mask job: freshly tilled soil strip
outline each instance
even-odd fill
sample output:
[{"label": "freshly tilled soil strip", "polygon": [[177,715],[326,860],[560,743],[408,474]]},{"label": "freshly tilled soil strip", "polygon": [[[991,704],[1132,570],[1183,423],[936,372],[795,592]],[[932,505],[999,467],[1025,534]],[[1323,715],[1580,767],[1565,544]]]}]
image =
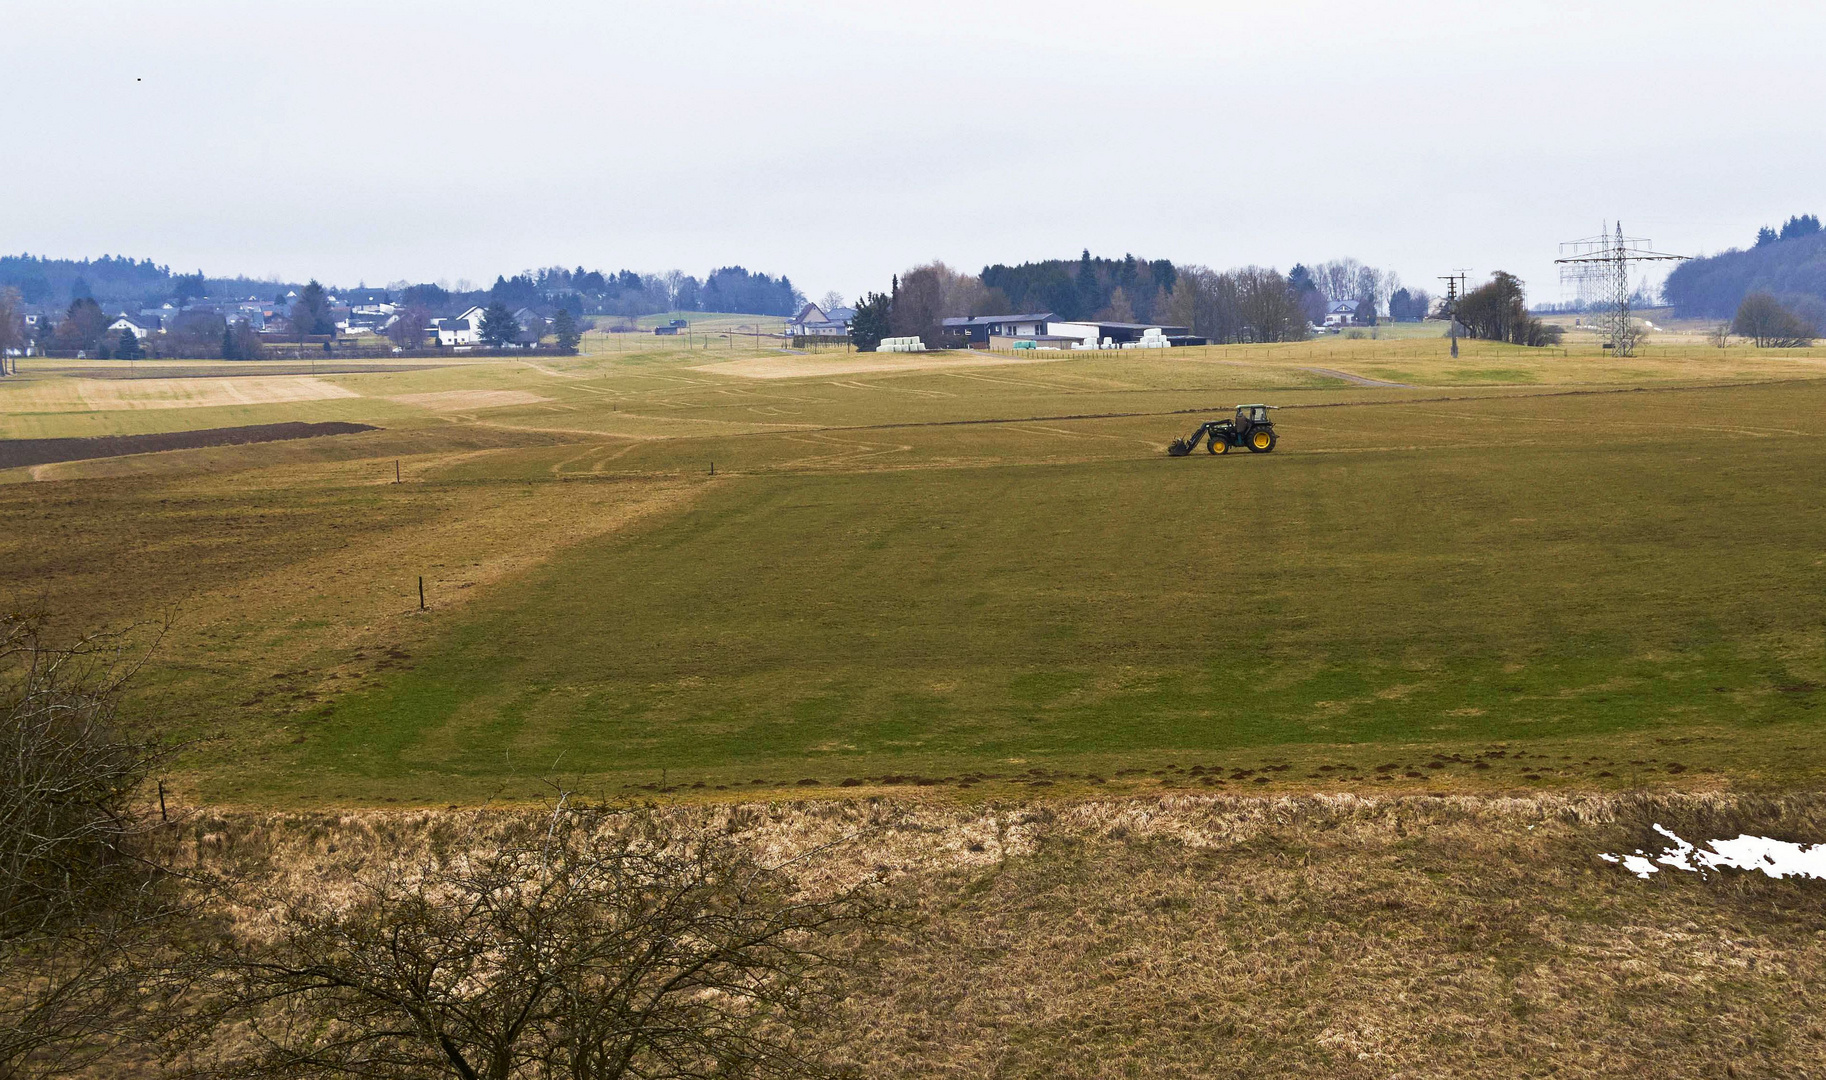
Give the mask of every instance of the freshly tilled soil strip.
[{"label": "freshly tilled soil strip", "polygon": [[8,440],[0,440],[0,468],[14,468],[60,462],[112,457],[143,453],[302,439],[379,430],[371,425],[343,422],[285,422],[279,423],[140,435]]}]

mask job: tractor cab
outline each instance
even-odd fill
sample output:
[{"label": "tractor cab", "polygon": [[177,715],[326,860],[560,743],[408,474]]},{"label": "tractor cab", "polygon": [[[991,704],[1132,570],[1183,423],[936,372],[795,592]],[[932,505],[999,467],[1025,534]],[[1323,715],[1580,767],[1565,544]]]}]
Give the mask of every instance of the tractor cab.
[{"label": "tractor cab", "polygon": [[1269,452],[1274,448],[1276,437],[1272,421],[1269,417],[1269,410],[1278,407],[1259,404],[1238,405],[1235,411],[1232,432],[1227,440],[1231,445],[1248,449],[1253,452]]},{"label": "tractor cab", "polygon": [[1273,426],[1267,411],[1274,407],[1263,404],[1238,405],[1235,411],[1235,425],[1239,432],[1245,434],[1254,426]]}]

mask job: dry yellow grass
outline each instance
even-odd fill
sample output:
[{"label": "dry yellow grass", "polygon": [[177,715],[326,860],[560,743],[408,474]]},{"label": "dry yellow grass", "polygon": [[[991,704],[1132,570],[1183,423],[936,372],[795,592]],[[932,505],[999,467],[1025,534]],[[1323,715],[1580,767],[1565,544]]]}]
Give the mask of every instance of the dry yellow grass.
[{"label": "dry yellow grass", "polygon": [[[1695,838],[1749,832],[1813,841],[1826,832],[1826,799],[1699,796],[1424,798],[1182,796],[1060,804],[851,801],[676,807],[661,813],[745,836],[773,859],[792,858],[847,837],[842,855],[811,864],[807,886],[816,889],[885,870],[914,930],[860,971],[822,1037],[832,1057],[870,1077],[1653,1077],[1806,1076],[1826,1051],[1826,884],[1735,872],[1639,880],[1596,856],[1649,843],[1655,821]],[[284,889],[333,895],[376,860],[413,860],[428,842],[449,842],[470,812],[419,811],[306,814],[203,814],[175,839],[182,860],[252,869]]]},{"label": "dry yellow grass", "polygon": [[355,391],[320,378],[299,375],[227,378],[71,379],[38,381],[6,393],[7,411],[99,411],[198,408],[239,405],[279,404],[353,398],[362,396]]},{"label": "dry yellow grass", "polygon": [[397,395],[390,396],[390,400],[442,413],[545,403],[551,399],[527,391],[513,390],[456,390]]}]

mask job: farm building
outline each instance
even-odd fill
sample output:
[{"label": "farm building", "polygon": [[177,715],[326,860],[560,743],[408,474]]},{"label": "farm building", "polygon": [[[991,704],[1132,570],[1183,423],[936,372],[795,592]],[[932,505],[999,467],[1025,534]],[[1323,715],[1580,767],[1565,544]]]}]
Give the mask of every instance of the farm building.
[{"label": "farm building", "polygon": [[828,313],[815,303],[806,303],[787,325],[787,333],[797,336],[819,336],[840,337],[848,334],[855,313],[853,308],[834,308]]},{"label": "farm building", "polygon": [[1166,325],[1158,323],[1137,323],[1087,320],[1050,322],[1046,328],[1049,334],[1073,338],[1087,346],[1105,345],[1117,347],[1146,338],[1153,340],[1163,339],[1174,346],[1206,344],[1205,339],[1192,337],[1188,327]]},{"label": "farm building", "polygon": [[661,336],[675,336],[686,330],[688,325],[686,320],[676,319],[667,324],[654,327],[653,334]]},{"label": "farm building", "polygon": [[1079,346],[1080,338],[1046,334],[1024,335],[1006,335],[994,334],[989,336],[986,347],[992,351],[1033,348],[1044,348],[1064,350]]},{"label": "farm building", "polygon": [[963,334],[971,348],[991,348],[1006,347],[992,344],[992,338],[1029,339],[1048,334],[1047,323],[1057,317],[1053,312],[1007,315],[991,315],[963,318],[945,318],[942,324],[945,330]]},{"label": "farm building", "polygon": [[945,330],[965,334],[969,347],[1000,350],[1018,347],[1065,348],[1104,347],[1117,348],[1146,339],[1172,345],[1205,344],[1205,339],[1191,336],[1187,327],[1093,320],[1060,320],[1053,313],[1017,314],[944,319]]}]

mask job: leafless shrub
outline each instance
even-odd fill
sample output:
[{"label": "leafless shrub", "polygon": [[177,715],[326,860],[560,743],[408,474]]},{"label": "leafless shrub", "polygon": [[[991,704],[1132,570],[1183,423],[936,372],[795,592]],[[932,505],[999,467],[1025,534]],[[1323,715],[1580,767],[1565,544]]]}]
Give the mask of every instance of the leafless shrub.
[{"label": "leafless shrub", "polygon": [[822,1001],[823,988],[850,952],[836,943],[879,916],[873,881],[816,893],[801,887],[793,864],[769,864],[724,830],[684,825],[648,812],[573,808],[562,803],[542,822],[521,815],[483,814],[415,857],[381,860],[320,890],[260,891],[230,884],[226,892],[233,930],[205,974],[205,1003],[179,1028],[180,1072],[199,1077],[306,1077],[615,1078],[756,1077],[818,1074],[793,1037]]},{"label": "leafless shrub", "polygon": [[123,735],[115,717],[121,687],[137,666],[118,635],[91,636],[63,649],[47,644],[38,617],[0,614],[0,865],[0,1078],[55,1076],[87,1066],[110,1044],[105,1034],[118,1029],[139,990],[140,952],[168,909],[159,871],[146,857],[150,823],[137,813],[132,800],[166,750],[155,742]]}]

